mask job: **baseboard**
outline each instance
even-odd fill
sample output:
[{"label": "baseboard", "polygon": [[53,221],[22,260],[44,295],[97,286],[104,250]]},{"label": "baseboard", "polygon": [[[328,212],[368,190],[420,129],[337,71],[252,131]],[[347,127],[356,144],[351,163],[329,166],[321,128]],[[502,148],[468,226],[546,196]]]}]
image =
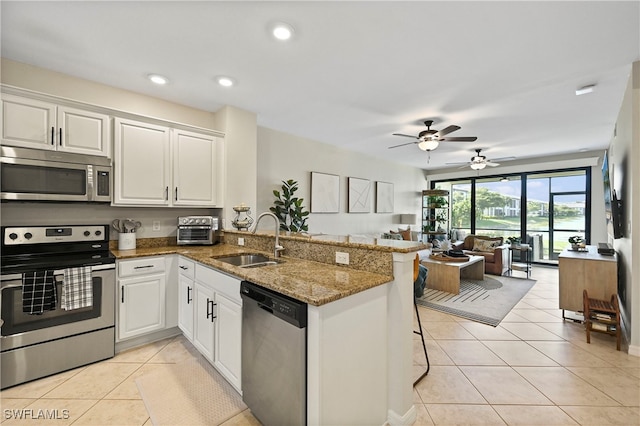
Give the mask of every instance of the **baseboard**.
[{"label": "baseboard", "polygon": [[417,410],[413,404],[408,411],[404,415],[400,415],[391,410],[388,410],[388,417],[387,422],[389,426],[407,426],[411,425],[416,421],[417,417]]},{"label": "baseboard", "polygon": [[177,327],[173,327],[168,329],[156,332],[151,333],[141,336],[118,342],[115,345],[115,350],[116,354],[127,350],[164,339],[177,336],[177,335],[181,334],[181,330]]},{"label": "baseboard", "polygon": [[631,355],[638,357],[640,357],[640,346],[630,345],[629,344],[628,350],[628,354]]}]

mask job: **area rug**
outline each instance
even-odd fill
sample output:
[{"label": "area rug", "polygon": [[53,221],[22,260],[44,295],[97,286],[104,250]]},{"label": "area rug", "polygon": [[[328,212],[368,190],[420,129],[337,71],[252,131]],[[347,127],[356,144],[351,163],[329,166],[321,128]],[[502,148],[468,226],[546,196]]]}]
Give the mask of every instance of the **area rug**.
[{"label": "area rug", "polygon": [[531,288],[535,284],[535,280],[504,277],[490,277],[486,275],[483,280],[477,280],[461,279],[460,291],[458,295],[429,288],[425,288],[424,295],[416,300],[417,304],[439,311],[494,326],[498,325],[511,310]]},{"label": "area rug", "polygon": [[238,392],[204,359],[200,358],[165,366],[136,379],[136,383],[149,414],[153,425],[219,425],[247,408]]}]

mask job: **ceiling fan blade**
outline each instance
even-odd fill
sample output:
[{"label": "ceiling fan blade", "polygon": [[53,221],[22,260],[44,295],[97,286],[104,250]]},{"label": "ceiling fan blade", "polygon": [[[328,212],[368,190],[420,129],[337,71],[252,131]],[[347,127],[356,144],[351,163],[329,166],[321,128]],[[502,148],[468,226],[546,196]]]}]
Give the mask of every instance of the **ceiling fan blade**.
[{"label": "ceiling fan blade", "polygon": [[419,142],[415,141],[417,142],[410,142],[393,146],[388,147],[388,149],[390,149],[404,146],[413,144],[417,144]]},{"label": "ceiling fan blade", "polygon": [[441,137],[458,130],[462,128],[460,127],[455,125],[451,125],[441,130],[436,133],[439,137]]},{"label": "ceiling fan blade", "polygon": [[517,158],[513,156],[509,156],[511,157],[506,157],[496,158],[492,161],[509,161],[514,160]]},{"label": "ceiling fan blade", "polygon": [[488,160],[484,163],[488,166],[492,167],[496,167],[500,165],[499,163],[495,163]]},{"label": "ceiling fan blade", "polygon": [[395,133],[391,135],[400,136],[407,137],[415,139],[419,139],[415,136],[403,134]]},{"label": "ceiling fan blade", "polygon": [[477,137],[443,137],[445,138],[441,138],[437,139],[440,141],[444,141],[463,142],[472,142],[477,140]]}]

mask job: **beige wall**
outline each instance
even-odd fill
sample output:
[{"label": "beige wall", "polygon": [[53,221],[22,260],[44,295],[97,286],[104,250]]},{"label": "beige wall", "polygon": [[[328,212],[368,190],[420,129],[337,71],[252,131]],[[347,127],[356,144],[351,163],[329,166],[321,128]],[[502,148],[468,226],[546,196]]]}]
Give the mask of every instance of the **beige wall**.
[{"label": "beige wall", "polygon": [[633,241],[640,242],[640,197],[634,197],[634,192],[640,190],[640,62],[634,62],[632,70],[616,124],[616,133],[611,142],[609,149],[612,187],[616,190],[619,199],[623,201],[624,216],[623,238],[610,241],[618,253],[620,265],[620,290],[625,293],[626,304],[621,307],[625,321],[629,329],[630,347],[628,352],[640,357],[640,267],[639,256],[633,246]]},{"label": "beige wall", "polygon": [[[423,170],[382,160],[359,153],[349,151],[327,144],[270,129],[258,127],[258,174],[257,213],[269,210],[274,200],[273,189],[279,189],[283,181],[291,179],[298,181],[299,189],[295,195],[304,198],[305,209],[310,210],[310,171],[338,175],[340,184],[339,213],[311,213],[308,221],[309,232],[344,235],[378,233],[396,229],[400,226],[397,215],[410,213],[419,214],[420,210],[421,190],[427,189]],[[371,180],[371,213],[347,213],[347,177],[354,177]],[[394,184],[394,213],[375,213],[375,181],[389,182]],[[415,224],[412,229],[419,230],[419,225]]]}]

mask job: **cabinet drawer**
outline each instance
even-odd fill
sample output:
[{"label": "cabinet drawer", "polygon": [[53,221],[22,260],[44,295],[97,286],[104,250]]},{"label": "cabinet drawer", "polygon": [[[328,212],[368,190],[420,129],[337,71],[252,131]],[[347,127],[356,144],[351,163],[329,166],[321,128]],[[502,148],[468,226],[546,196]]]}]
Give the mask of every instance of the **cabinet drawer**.
[{"label": "cabinet drawer", "polygon": [[191,279],[194,279],[195,275],[195,262],[181,256],[178,259],[178,266],[179,270],[178,272],[182,275]]},{"label": "cabinet drawer", "polygon": [[119,261],[118,269],[120,277],[143,275],[147,275],[157,273],[165,272],[165,262],[164,257],[147,257],[133,260]]}]

